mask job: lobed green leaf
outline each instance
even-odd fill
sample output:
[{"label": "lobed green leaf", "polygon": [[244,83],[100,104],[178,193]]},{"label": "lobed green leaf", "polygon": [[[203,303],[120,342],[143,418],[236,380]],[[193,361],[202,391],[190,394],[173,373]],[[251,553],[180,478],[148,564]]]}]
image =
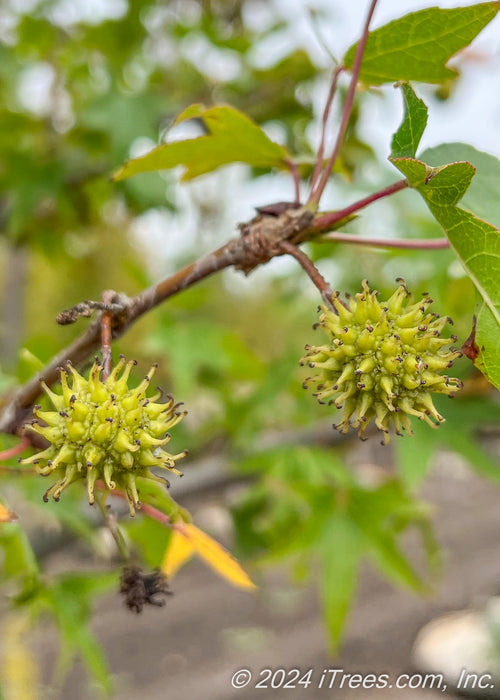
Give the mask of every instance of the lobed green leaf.
[{"label": "lobed green leaf", "polygon": [[143,156],[129,161],[113,174],[113,180],[122,180],[140,173],[169,169],[179,166],[184,166],[183,182],[213,171],[222,166],[238,162],[261,168],[274,167],[284,169],[289,155],[286,148],[272,141],[259,126],[241,112],[230,106],[220,105],[207,108],[200,104],[194,104],[187,108],[176,120],[176,124],[189,119],[202,119],[208,134],[197,138],[178,141],[161,145]]},{"label": "lobed green leaf", "polygon": [[[490,21],[494,19],[500,7],[499,2],[486,2],[469,6],[447,9],[433,7],[410,13],[379,28],[369,34],[363,58],[359,79],[368,84],[375,85],[401,80],[408,81],[412,80],[433,83],[440,83],[456,77],[458,72],[446,66],[449,59],[469,44]],[[357,42],[346,53],[343,62],[348,69],[352,67],[357,47]]]},{"label": "lobed green leaf", "polygon": [[398,130],[393,136],[391,154],[392,158],[407,157],[414,157],[427,123],[428,115],[428,111],[426,106],[422,100],[418,98],[410,84],[401,82],[400,87],[402,88],[405,111],[403,121]]},{"label": "lobed green leaf", "polygon": [[[425,200],[434,216],[446,233],[451,245],[477,290],[478,296],[476,307],[476,327],[475,344],[478,354],[474,361],[476,365],[496,387],[500,387],[500,233],[497,227],[456,204],[466,195],[476,170],[469,162],[457,162],[438,167],[431,166],[421,160],[390,158],[391,162],[406,176],[411,186],[418,190]],[[489,156],[486,161],[490,169],[487,178],[490,186],[483,198],[475,187],[471,201],[480,201],[482,213],[491,213],[500,225],[497,200],[488,207],[488,202],[493,200],[492,192],[500,180],[495,180],[495,176],[500,176],[500,162],[495,166],[493,157]],[[481,163],[481,158],[474,158],[475,162]],[[456,148],[457,156],[461,149]],[[427,156],[434,154],[428,151]]]}]

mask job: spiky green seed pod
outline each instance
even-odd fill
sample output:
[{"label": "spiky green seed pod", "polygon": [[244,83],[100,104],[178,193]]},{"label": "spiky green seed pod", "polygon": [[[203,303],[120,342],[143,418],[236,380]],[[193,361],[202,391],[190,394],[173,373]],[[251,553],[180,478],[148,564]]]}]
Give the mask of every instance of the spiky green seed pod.
[{"label": "spiky green seed pod", "polygon": [[410,416],[415,416],[436,428],[444,419],[435,408],[430,394],[439,393],[451,396],[463,386],[459,380],[442,374],[462,353],[448,347],[457,337],[443,338],[441,332],[449,319],[428,311],[432,301],[427,293],[420,302],[415,303],[402,280],[399,287],[386,302],[377,301],[377,291],[371,291],[365,279],[362,284],[362,291],[343,303],[338,292],[333,297],[334,311],[322,306],[319,325],[329,337],[329,344],[321,346],[306,346],[307,353],[301,362],[319,370],[319,374],[305,380],[304,387],[315,386],[314,394],[320,403],[334,404],[338,409],[343,408],[342,421],[335,427],[346,433],[350,424],[358,430],[361,438],[371,419],[384,434],[383,443],[389,442],[389,428],[392,423],[397,434],[402,436],[402,431],[412,434]]},{"label": "spiky green seed pod", "polygon": [[[82,479],[86,480],[89,502],[93,505],[96,480],[101,480],[110,491],[117,488],[126,494],[132,516],[139,503],[138,489],[136,479],[140,477],[166,483],[150,471],[151,467],[161,468],[182,475],[175,467],[175,461],[185,456],[186,452],[171,454],[162,449],[170,440],[169,430],[185,416],[186,412],[178,410],[180,404],[175,405],[171,395],[166,403],[158,403],[162,395],[161,390],[148,398],[146,394],[155,366],[137,387],[129,388],[128,379],[135,361],[126,362],[123,355],[105,382],[99,378],[103,367],[96,361],[91,369],[88,381],[70,365],[60,371],[62,394],[58,395],[41,382],[56,411],[42,411],[40,406],[33,407],[36,418],[30,427],[51,443],[48,448],[22,460],[23,464],[32,464],[42,476],[55,475],[58,479],[43,496],[46,502],[51,495],[57,502],[65,489],[72,483]],[[72,377],[71,386],[68,382],[69,373]]]}]

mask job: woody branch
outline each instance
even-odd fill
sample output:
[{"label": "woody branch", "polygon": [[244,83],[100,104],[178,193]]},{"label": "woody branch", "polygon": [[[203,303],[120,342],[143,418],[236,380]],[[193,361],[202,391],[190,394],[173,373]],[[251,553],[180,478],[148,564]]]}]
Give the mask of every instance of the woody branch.
[{"label": "woody branch", "polygon": [[[232,267],[248,273],[273,258],[290,252],[283,249],[283,242],[288,241],[296,246],[305,241],[332,230],[354,213],[383,197],[391,195],[407,186],[407,182],[402,180],[340,210],[314,215],[305,207],[286,211],[278,217],[261,215],[246,224],[240,226],[241,234],[216,250],[209,253],[160,282],[148,288],[131,298],[109,293],[103,302],[90,302],[88,308],[101,309],[100,314],[77,339],[59,353],[38,373],[27,382],[5,397],[0,410],[0,432],[16,434],[30,415],[32,405],[40,394],[40,383],[42,379],[50,386],[59,380],[58,368],[70,362],[78,366],[99,349],[102,343],[103,317],[105,313],[105,338],[111,333],[111,339],[116,339],[128,330],[138,319],[171,297],[224,269]],[[79,313],[72,315],[71,311],[59,315],[65,322],[77,320]],[[81,315],[90,316],[86,309]]]}]

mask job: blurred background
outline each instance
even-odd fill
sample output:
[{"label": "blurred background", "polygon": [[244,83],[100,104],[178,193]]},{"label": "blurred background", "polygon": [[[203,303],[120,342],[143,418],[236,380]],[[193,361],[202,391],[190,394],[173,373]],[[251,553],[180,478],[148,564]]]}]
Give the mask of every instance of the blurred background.
[{"label": "blurred background", "polygon": [[[3,565],[1,676],[5,698],[97,698],[111,673],[116,697],[153,699],[178,697],[251,698],[256,691],[231,689],[230,674],[239,667],[322,668],[337,664],[353,672],[403,672],[412,666],[411,649],[418,629],[440,612],[482,603],[500,592],[500,524],[498,395],[464,359],[455,368],[466,383],[464,394],[441,408],[448,421],[436,432],[416,425],[416,437],[381,448],[375,435],[366,444],[330,429],[337,417],[301,389],[306,372],[298,364],[305,343],[313,342],[318,294],[293,259],[279,258],[246,277],[230,269],[167,302],[137,323],[113,348],[138,360],[140,374],[159,361],[159,383],[187,404],[189,415],[176,430],[175,446],[191,448],[183,481],[172,483],[172,496],[191,511],[197,523],[237,553],[260,587],[254,596],[232,589],[199,562],[190,563],[172,582],[174,593],[164,609],[129,615],[105,572],[114,569],[114,545],[78,490],[56,504],[42,504],[43,480],[2,475],[1,496],[20,516],[31,545],[16,530],[0,536],[0,543],[17,562],[28,562],[32,545],[45,575],[59,585],[48,617],[19,599],[14,613],[9,604],[25,582]],[[311,171],[332,64],[358,38],[366,3],[292,0],[3,0],[0,13],[0,392],[24,381],[81,332],[86,320],[62,328],[55,323],[56,313],[85,299],[99,299],[104,288],[134,294],[232,237],[238,223],[252,218],[256,206],[294,198],[291,177],[236,164],[182,185],[177,171],[143,175],[113,184],[109,174],[129,158],[143,154],[162,141],[197,136],[201,125],[191,122],[171,129],[176,116],[192,102],[233,104],[303,159],[304,185]],[[475,291],[451,251],[388,251],[317,243],[308,250],[334,289],[355,293],[364,277],[384,295],[392,292],[395,277],[404,277],[415,294],[430,291],[437,311],[453,317],[460,345],[470,333]],[[451,85],[416,87],[431,113],[422,147],[458,140],[500,157],[500,52],[496,22],[453,62],[461,77]],[[339,163],[322,203],[324,209],[339,208],[399,178],[386,160],[392,136],[402,117],[401,94],[391,88],[360,91]],[[426,238],[443,234],[415,193],[404,192],[374,205],[344,230],[368,237]],[[349,539],[317,537],[327,511],[347,493],[355,507],[346,517],[375,535],[353,564]],[[139,519],[123,526],[149,566],[158,566],[168,538],[159,525]],[[380,0],[374,25],[434,2]],[[89,604],[76,608],[65,575],[94,570],[80,596]],[[340,658],[332,654],[329,639],[337,636],[350,606]],[[334,112],[330,143],[346,89],[343,83]],[[435,697],[432,690],[411,690],[407,697]],[[343,690],[336,697],[358,697],[360,691]],[[0,436],[3,450],[16,440]],[[310,686],[309,697],[326,696]],[[440,1],[443,8],[466,3]]]}]

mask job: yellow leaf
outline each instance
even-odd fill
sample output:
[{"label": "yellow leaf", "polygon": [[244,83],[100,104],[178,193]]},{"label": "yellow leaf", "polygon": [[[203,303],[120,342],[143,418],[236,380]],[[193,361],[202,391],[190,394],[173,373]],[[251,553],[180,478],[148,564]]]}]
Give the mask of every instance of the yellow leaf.
[{"label": "yellow leaf", "polygon": [[194,555],[195,548],[191,541],[177,530],[173,530],[169,546],[165,554],[162,565],[162,569],[163,573],[170,577],[175,575],[178,570]]},{"label": "yellow leaf", "polygon": [[10,511],[6,508],[0,503],[0,523],[5,522],[13,522],[17,520],[18,519],[16,514]]},{"label": "yellow leaf", "polygon": [[191,523],[183,525],[185,535],[195,549],[197,554],[219,574],[234,585],[241,588],[248,589],[255,589],[255,585],[234,557],[217,542],[204,532]]}]

